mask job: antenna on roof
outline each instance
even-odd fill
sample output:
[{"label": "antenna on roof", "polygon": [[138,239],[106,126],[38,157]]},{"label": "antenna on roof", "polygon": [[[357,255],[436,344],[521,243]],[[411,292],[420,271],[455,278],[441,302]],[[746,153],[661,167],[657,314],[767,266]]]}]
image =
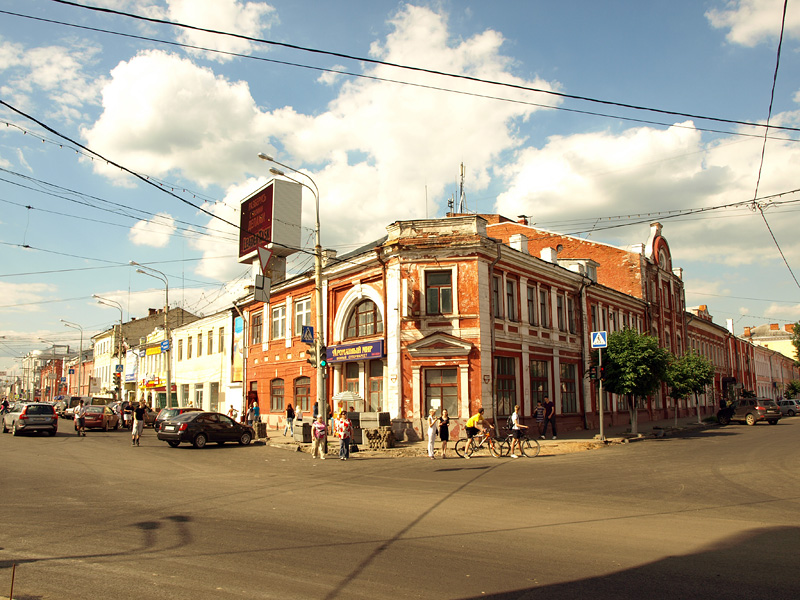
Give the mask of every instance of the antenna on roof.
[{"label": "antenna on roof", "polygon": [[464,188],[464,184],[465,170],[463,161],[460,166],[460,182],[459,205],[459,213],[463,213],[467,210],[465,194]]}]

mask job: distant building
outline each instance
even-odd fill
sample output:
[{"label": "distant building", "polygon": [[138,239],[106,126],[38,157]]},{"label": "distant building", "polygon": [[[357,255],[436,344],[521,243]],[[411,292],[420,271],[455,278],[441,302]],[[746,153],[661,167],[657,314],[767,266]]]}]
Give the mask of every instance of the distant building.
[{"label": "distant building", "polygon": [[744,327],[744,332],[742,338],[753,344],[774,350],[794,360],[798,360],[797,350],[792,343],[793,331],[795,323],[788,323],[781,326],[777,323],[773,324],[767,324],[758,326]]}]

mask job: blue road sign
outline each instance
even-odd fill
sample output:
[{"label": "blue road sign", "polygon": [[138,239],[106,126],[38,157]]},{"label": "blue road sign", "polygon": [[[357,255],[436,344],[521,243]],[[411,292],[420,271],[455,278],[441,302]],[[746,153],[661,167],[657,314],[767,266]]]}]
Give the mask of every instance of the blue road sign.
[{"label": "blue road sign", "polygon": [[169,351],[170,347],[170,342],[169,340],[165,340],[161,342],[160,347],[162,352],[166,352]]},{"label": "blue road sign", "polygon": [[119,364],[115,366],[115,372],[118,373],[122,373],[124,369],[124,366],[120,364]]},{"label": "blue road sign", "polygon": [[315,344],[314,343],[314,330],[312,326],[304,325],[302,326],[301,341],[306,344],[311,345]]},{"label": "blue road sign", "polygon": [[597,331],[595,332],[591,332],[591,348],[596,349],[603,348],[607,348],[607,331]]}]

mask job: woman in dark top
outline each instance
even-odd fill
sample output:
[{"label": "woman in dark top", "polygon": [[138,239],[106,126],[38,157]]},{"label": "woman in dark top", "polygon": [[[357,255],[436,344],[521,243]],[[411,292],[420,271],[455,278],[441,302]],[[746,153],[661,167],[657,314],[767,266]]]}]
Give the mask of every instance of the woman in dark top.
[{"label": "woman in dark top", "polygon": [[449,440],[449,420],[448,411],[445,409],[442,410],[442,415],[439,420],[439,437],[442,443],[441,449],[442,451],[442,458],[446,458],[446,454],[447,444]]},{"label": "woman in dark top", "polygon": [[288,431],[293,438],[293,425],[295,414],[292,404],[288,404],[286,411],[286,423],[283,434],[285,437]]}]

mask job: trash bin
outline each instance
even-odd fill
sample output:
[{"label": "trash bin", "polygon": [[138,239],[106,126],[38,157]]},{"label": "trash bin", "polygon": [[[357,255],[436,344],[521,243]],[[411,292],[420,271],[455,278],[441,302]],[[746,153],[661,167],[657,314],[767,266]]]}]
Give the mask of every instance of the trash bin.
[{"label": "trash bin", "polygon": [[267,424],[263,422],[259,422],[255,424],[256,436],[259,438],[264,439],[268,437],[267,432]]},{"label": "trash bin", "polygon": [[293,427],[294,434],[293,438],[295,442],[311,444],[311,423],[302,422],[302,423],[298,421],[294,423],[294,429]]}]

